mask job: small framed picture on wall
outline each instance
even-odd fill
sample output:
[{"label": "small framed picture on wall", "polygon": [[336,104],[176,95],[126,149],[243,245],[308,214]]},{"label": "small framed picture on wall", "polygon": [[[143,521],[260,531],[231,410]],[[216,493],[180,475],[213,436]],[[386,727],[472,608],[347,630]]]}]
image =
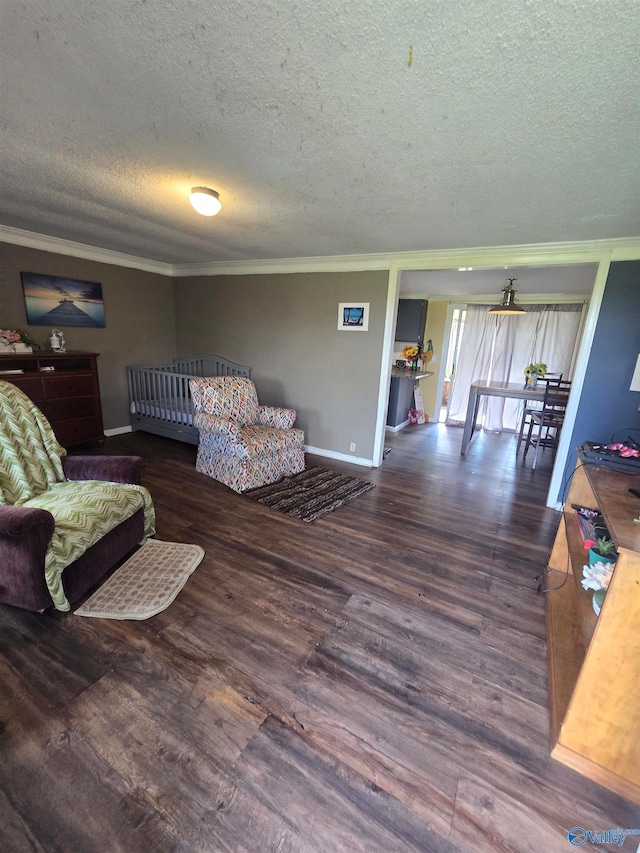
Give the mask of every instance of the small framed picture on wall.
[{"label": "small framed picture on wall", "polygon": [[353,302],[349,303],[339,303],[338,310],[338,330],[359,331],[367,331],[369,322],[369,307],[370,303],[364,303]]}]

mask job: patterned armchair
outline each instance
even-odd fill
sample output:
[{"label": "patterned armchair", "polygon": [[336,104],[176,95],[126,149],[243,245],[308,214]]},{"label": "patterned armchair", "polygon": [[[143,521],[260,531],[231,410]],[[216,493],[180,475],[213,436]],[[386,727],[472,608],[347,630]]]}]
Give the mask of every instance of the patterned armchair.
[{"label": "patterned armchair", "polygon": [[194,423],[199,428],[199,441],[196,464],[197,470],[223,483],[239,493],[251,488],[275,482],[283,477],[303,471],[305,467],[304,450],[304,434],[302,430],[292,428],[297,413],[293,410],[259,405],[254,383],[247,378],[226,376],[191,379],[189,383],[195,412]]}]

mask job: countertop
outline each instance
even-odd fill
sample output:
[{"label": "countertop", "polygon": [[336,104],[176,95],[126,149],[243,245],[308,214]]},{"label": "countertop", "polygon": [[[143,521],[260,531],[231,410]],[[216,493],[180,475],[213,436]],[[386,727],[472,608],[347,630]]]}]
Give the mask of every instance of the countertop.
[{"label": "countertop", "polygon": [[408,379],[414,381],[434,375],[434,371],[421,370],[413,371],[409,368],[404,368],[404,369],[393,366],[391,370],[391,378]]}]

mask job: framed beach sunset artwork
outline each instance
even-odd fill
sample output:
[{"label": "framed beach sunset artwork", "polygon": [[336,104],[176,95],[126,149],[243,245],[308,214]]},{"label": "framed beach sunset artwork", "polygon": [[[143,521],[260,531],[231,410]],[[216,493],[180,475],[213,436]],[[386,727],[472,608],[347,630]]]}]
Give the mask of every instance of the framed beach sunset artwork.
[{"label": "framed beach sunset artwork", "polygon": [[28,325],[35,325],[61,327],[84,327],[105,328],[105,322],[101,283],[85,281],[28,272],[21,272],[21,279],[27,314]]}]

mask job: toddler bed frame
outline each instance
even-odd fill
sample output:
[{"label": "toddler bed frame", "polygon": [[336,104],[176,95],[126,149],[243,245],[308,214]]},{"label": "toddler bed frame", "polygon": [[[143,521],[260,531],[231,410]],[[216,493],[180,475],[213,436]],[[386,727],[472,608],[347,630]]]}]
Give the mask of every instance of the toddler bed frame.
[{"label": "toddler bed frame", "polygon": [[189,388],[189,380],[196,377],[217,376],[241,376],[250,378],[251,368],[213,355],[204,355],[195,357],[177,358],[171,364],[148,366],[127,366],[132,431],[144,431],[198,445],[198,430],[193,424],[193,408]]}]

